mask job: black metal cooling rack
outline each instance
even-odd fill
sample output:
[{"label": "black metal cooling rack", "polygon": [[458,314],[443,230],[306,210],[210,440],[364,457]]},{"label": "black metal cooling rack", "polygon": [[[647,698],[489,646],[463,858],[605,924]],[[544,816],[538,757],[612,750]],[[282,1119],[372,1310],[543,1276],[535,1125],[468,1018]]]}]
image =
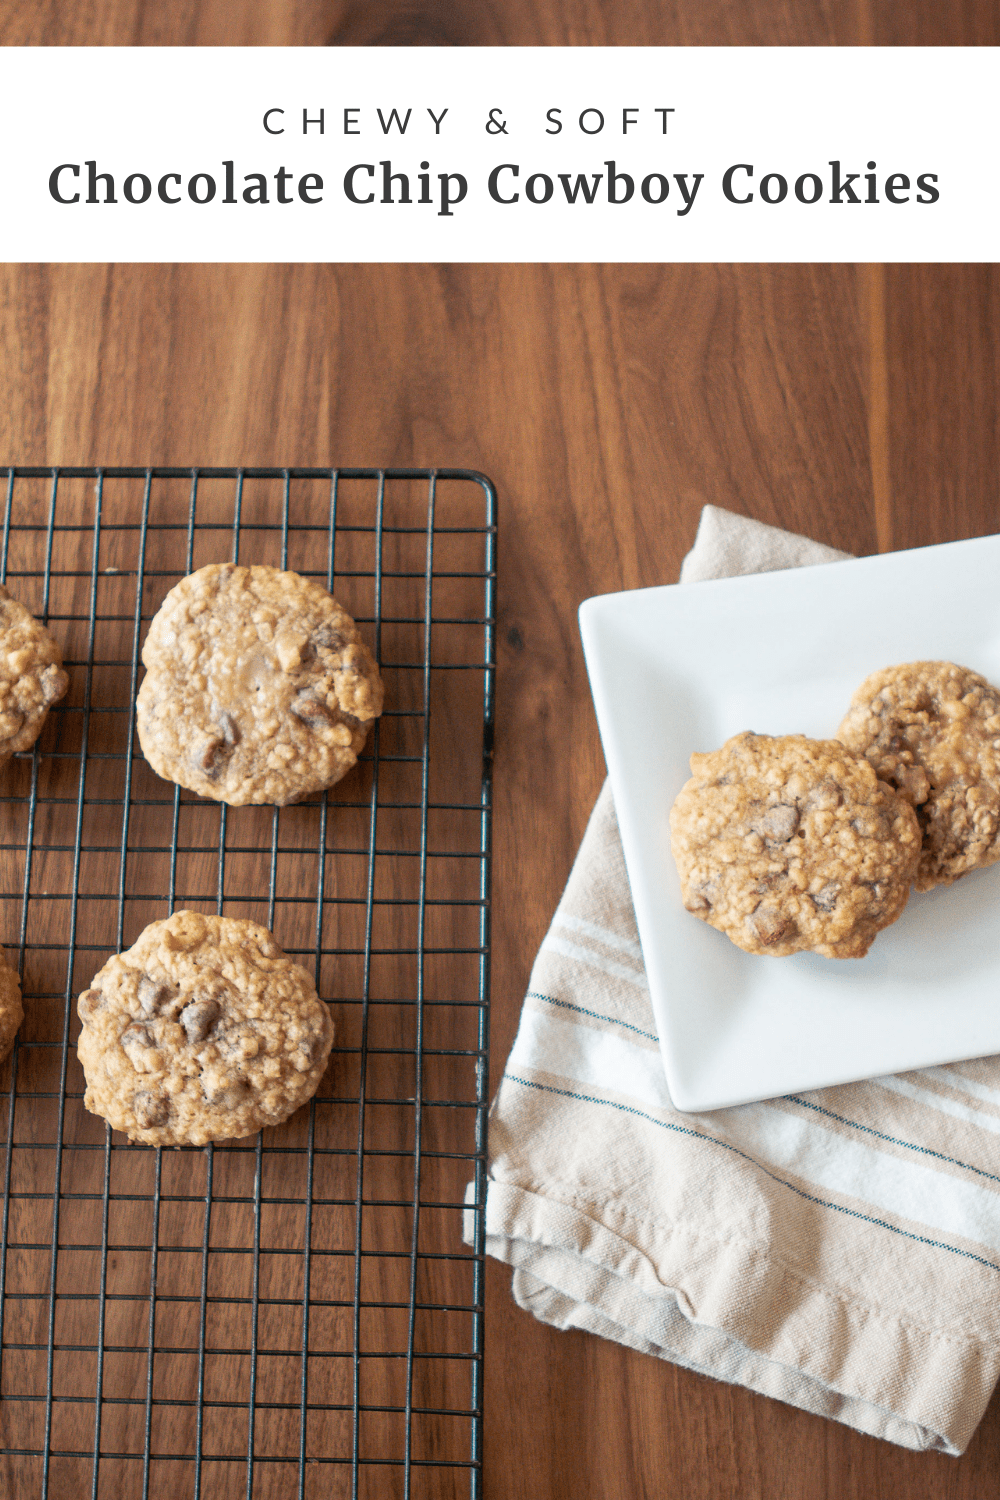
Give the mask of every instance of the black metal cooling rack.
[{"label": "black metal cooling rack", "polygon": [[[0,1491],[34,1496],[169,1497],[444,1496],[482,1493],[483,1217],[487,1099],[496,494],[485,476],[460,470],[84,468],[7,468],[0,580],[60,638],[72,685],[33,749],[0,769],[0,935],[21,969],[27,1019],[0,1076],[0,1139],[4,1144],[0,1309]],[[323,796],[289,808],[232,808],[204,802],[153,775],[135,739],[133,708],[146,625],[174,581],[206,561],[231,560],[287,567],[320,579],[352,613],[382,663],[387,708],[353,773]],[[109,954],[131,944],[146,923],[183,906],[262,920],[313,973],[338,1027],[330,1069],[308,1109],[253,1140],[168,1151],[132,1145],[83,1108],[74,1000]]]}]

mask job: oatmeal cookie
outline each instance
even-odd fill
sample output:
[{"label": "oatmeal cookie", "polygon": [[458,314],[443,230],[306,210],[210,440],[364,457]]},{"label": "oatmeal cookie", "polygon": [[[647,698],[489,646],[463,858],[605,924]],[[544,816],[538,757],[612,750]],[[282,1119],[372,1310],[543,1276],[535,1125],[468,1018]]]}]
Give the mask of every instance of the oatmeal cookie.
[{"label": "oatmeal cookie", "polygon": [[731,738],[719,751],[691,755],[691,775],[670,813],[671,839],[686,908],[749,953],[782,956],[808,949],[832,958],[862,957],[878,932],[898,919],[906,903],[920,852],[920,832],[912,807],[889,786],[879,781],[868,762],[836,741],[817,741],[798,735],[771,737],[747,732]]},{"label": "oatmeal cookie", "polygon": [[0,766],[17,752],[30,748],[39,736],[50,706],[64,696],[69,678],[62,667],[62,655],[58,644],[48,630],[4,588],[0,586]]},{"label": "oatmeal cookie", "polygon": [[200,1145],[215,1139],[243,1137],[283,1121],[313,1095],[325,1070],[333,1039],[333,1023],[306,970],[288,959],[267,929],[252,922],[182,911],[148,926],[131,949],[107,961],[77,1003],[82,1026],[77,1048],[87,1081],[85,1106],[136,1141],[161,1146]]},{"label": "oatmeal cookie", "polygon": [[837,736],[852,750],[865,756],[880,778],[896,786],[916,811],[922,830],[922,852],[916,882],[918,891],[950,883],[970,871],[1000,861],[1000,692],[979,674],[949,662],[923,661],[886,668],[869,676],[855,694]]},{"label": "oatmeal cookie", "polygon": [[382,712],[383,691],[377,665],[350,617],[322,586],[299,575],[269,567],[205,566],[171,589],[151,624],[141,657],[148,671],[137,697],[137,727],[142,750],[156,773],[203,796],[230,804],[263,803],[284,805],[334,784],[353,767],[374,719]]},{"label": "oatmeal cookie", "polygon": [[4,951],[0,947],[0,1063],[4,1060],[12,1048],[17,1031],[24,1017],[19,979],[16,971],[7,963]]}]

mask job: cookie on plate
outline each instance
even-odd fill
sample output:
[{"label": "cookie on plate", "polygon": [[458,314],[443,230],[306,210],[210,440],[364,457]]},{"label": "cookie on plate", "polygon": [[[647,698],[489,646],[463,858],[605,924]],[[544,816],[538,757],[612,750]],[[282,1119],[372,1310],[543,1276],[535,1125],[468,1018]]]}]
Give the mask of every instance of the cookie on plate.
[{"label": "cookie on plate", "polygon": [[141,657],[148,671],[137,697],[137,728],[143,752],[157,774],[208,798],[236,805],[251,803],[288,804],[334,784],[353,767],[373,722],[382,711],[383,689],[377,665],[350,617],[322,586],[297,574],[270,567],[205,566],[171,589],[151,624]]},{"label": "cookie on plate", "polygon": [[670,814],[671,842],[686,908],[749,953],[782,956],[808,949],[832,958],[863,957],[878,932],[900,917],[920,858],[920,830],[910,804],[877,777],[868,762],[833,740],[812,740],[800,735],[771,737],[748,732],[730,738],[717,752],[691,755],[692,776],[676,799]]},{"label": "cookie on plate", "polygon": [[16,753],[30,748],[38,738],[50,707],[66,693],[69,678],[63,669],[60,647],[49,631],[4,588],[0,586],[0,766]]},{"label": "cookie on plate", "polygon": [[82,1026],[77,1048],[87,1083],[85,1106],[136,1141],[160,1146],[199,1145],[218,1139],[243,1137],[284,1120],[313,1096],[326,1067],[333,1039],[333,1023],[306,970],[288,958],[267,929],[252,922],[182,911],[148,926],[131,949],[107,961],[77,1003]]},{"label": "cookie on plate", "polygon": [[0,947],[0,1063],[4,1060],[13,1047],[14,1039],[24,1017],[19,979],[16,971],[7,963],[4,951]]},{"label": "cookie on plate", "polygon": [[922,850],[916,885],[920,891],[952,882],[972,870],[993,864],[1000,858],[1000,692],[979,674],[950,662],[922,661],[885,668],[869,676],[854,694],[851,707],[837,734],[851,750],[864,755],[880,778],[896,786],[916,810],[922,831]]}]

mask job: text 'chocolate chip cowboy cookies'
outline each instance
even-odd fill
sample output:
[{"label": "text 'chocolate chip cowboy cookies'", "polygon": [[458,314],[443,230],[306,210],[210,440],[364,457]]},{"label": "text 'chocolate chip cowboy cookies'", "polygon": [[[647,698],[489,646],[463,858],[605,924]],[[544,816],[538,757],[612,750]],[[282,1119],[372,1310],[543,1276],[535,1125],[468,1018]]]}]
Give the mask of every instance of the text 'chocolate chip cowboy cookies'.
[{"label": "text 'chocolate chip cowboy cookies'", "polygon": [[916,809],[924,840],[916,883],[919,891],[950,883],[970,871],[1000,860],[1000,693],[980,675],[952,663],[931,661],[893,666],[870,675],[853,696],[852,705],[837,736],[854,751],[865,755],[879,777],[894,785]]},{"label": "text 'chocolate chip cowboy cookies'", "polygon": [[231,804],[262,803],[284,805],[334,784],[353,767],[374,719],[382,712],[383,691],[377,665],[350,617],[326,590],[314,581],[270,567],[223,565],[204,566],[171,589],[152,622],[141,656],[147,672],[137,699],[137,728],[144,755],[158,774],[204,796]]},{"label": "text 'chocolate chip cowboy cookies'", "polygon": [[147,927],[131,949],[107,961],[77,1003],[82,1026],[77,1048],[87,1083],[84,1105],[136,1141],[169,1147],[244,1136],[283,1121],[315,1093],[326,1066],[333,1040],[333,1023],[306,970],[287,958],[268,930],[251,922],[183,911]]},{"label": "text 'chocolate chip cowboy cookies'", "polygon": [[817,741],[798,735],[770,737],[748,732],[731,738],[718,752],[691,755],[691,775],[670,812],[672,843],[686,909],[721,931],[748,953],[783,956],[807,949],[835,959],[864,956],[878,932],[896,920],[904,908],[919,859],[920,832],[913,810],[891,787],[878,780],[870,765],[835,741]]},{"label": "text 'chocolate chip cowboy cookies'", "polygon": [[62,667],[62,655],[58,644],[48,630],[4,588],[0,586],[0,765],[14,754],[31,747],[39,736],[50,706],[64,696],[69,678]]}]

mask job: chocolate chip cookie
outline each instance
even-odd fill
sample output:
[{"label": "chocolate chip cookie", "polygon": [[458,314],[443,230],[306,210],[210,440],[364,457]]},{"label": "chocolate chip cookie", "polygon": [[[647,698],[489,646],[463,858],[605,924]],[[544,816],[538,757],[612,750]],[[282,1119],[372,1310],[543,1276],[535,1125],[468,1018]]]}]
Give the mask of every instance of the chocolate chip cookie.
[{"label": "chocolate chip cookie", "polygon": [[377,666],[351,618],[326,590],[312,580],[270,567],[205,566],[171,589],[151,624],[141,657],[148,671],[137,698],[137,727],[142,750],[156,773],[203,796],[230,804],[263,803],[285,805],[334,784],[353,767],[371,726],[382,710],[383,690]]},{"label": "chocolate chip cookie", "polygon": [[894,785],[915,809],[922,831],[922,852],[915,884],[920,891],[951,883],[968,872],[1000,861],[1000,692],[979,674],[950,662],[924,661],[885,668],[869,676],[857,691],[837,735],[850,749],[865,756],[880,778]]},{"label": "chocolate chip cookie", "polygon": [[6,1058],[12,1048],[17,1031],[24,1017],[18,973],[7,963],[2,947],[0,950],[0,1061]]},{"label": "chocolate chip cookie", "polygon": [[0,586],[0,766],[17,752],[30,748],[38,738],[50,707],[66,693],[69,678],[63,669],[61,649],[47,629],[4,588]]},{"label": "chocolate chip cookie", "polygon": [[183,911],[147,927],[132,948],[108,961],[77,1001],[82,1025],[77,1048],[87,1083],[84,1105],[136,1141],[160,1146],[201,1145],[212,1140],[243,1137],[284,1120],[313,1096],[325,1069],[333,1039],[333,1023],[306,970],[288,959],[268,930],[252,922]]},{"label": "chocolate chip cookie", "polygon": [[833,740],[812,740],[800,735],[772,737],[747,732],[732,738],[716,752],[691,755],[692,776],[676,799],[670,815],[671,841],[686,908],[749,953],[782,956],[808,949],[832,958],[863,957],[878,932],[898,919],[906,903],[920,854],[920,831],[912,807],[878,777],[867,761]]}]

